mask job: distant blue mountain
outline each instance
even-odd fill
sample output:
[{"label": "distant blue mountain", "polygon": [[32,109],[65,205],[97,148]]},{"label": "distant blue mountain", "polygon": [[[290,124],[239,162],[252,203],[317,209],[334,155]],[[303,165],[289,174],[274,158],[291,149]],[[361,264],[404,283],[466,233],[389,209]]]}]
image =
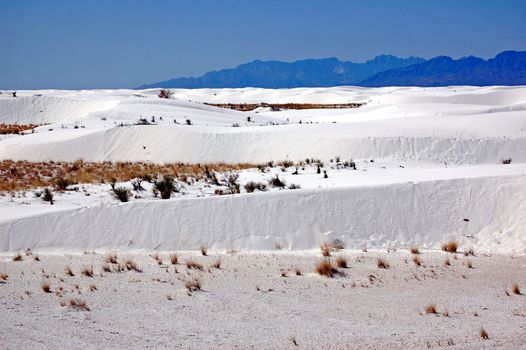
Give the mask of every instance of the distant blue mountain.
[{"label": "distant blue mountain", "polygon": [[209,72],[200,77],[192,78],[178,78],[156,83],[144,85],[138,88],[229,88],[252,87],[274,88],[319,87],[353,85],[370,87],[393,86],[427,86],[470,85],[484,86],[489,85],[526,85],[526,51],[506,51],[499,54],[495,58],[487,60],[471,56],[455,60],[444,55],[427,60],[418,57],[400,58],[389,55],[382,55],[363,63],[344,62],[334,58],[302,60],[290,63],[275,61],[262,61],[258,60],[229,69]]},{"label": "distant blue mountain", "polygon": [[200,77],[194,78],[178,78],[156,83],[144,85],[139,88],[227,88],[252,87],[276,88],[311,87],[321,87],[345,85],[355,85],[363,80],[383,71],[424,62],[424,59],[415,57],[401,58],[389,55],[382,55],[363,63],[344,62],[334,58],[302,60],[290,63],[275,61],[262,61],[258,60],[240,65],[235,68],[209,72]]},{"label": "distant blue mountain", "polygon": [[446,56],[439,56],[424,62],[408,66],[384,71],[362,81],[359,85],[371,87],[392,86],[423,86],[430,87],[434,86],[465,85],[485,86],[492,85],[526,85],[526,51],[506,51],[499,54],[493,59],[485,60],[472,56],[454,60]]}]

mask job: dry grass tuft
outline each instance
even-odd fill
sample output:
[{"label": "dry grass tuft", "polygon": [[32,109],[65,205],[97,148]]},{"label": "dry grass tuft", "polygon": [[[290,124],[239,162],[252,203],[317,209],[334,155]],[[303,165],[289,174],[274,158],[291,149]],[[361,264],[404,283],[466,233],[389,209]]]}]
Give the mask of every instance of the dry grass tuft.
[{"label": "dry grass tuft", "polygon": [[127,258],[120,264],[118,266],[119,271],[131,271],[142,272],[142,270],[132,258]]},{"label": "dry grass tuft", "polygon": [[426,314],[437,314],[437,311],[436,304],[430,304],[426,306],[425,309]]},{"label": "dry grass tuft", "polygon": [[0,273],[0,280],[3,280],[4,281],[8,279],[9,277],[8,275],[4,273]]},{"label": "dry grass tuft", "polygon": [[212,266],[217,269],[220,269],[221,267],[222,262],[222,258],[221,257],[217,257],[213,263],[213,265]]},{"label": "dry grass tuft", "polygon": [[418,255],[414,255],[412,259],[415,265],[420,266],[421,266],[422,262],[420,257]]},{"label": "dry grass tuft", "polygon": [[466,262],[466,266],[469,268],[473,268],[473,265],[471,260],[467,260]]},{"label": "dry grass tuft", "polygon": [[201,289],[202,287],[202,283],[199,277],[195,276],[191,278],[186,280],[185,283],[185,287],[189,292],[202,290]]},{"label": "dry grass tuft", "polygon": [[319,274],[323,276],[331,277],[332,278],[337,271],[329,257],[321,260],[316,264],[315,271]]},{"label": "dry grass tuft", "polygon": [[458,242],[454,240],[452,240],[442,244],[442,250],[448,252],[452,253],[456,253],[458,248]]},{"label": "dry grass tuft", "polygon": [[336,263],[337,267],[342,268],[347,268],[348,266],[348,262],[347,258],[346,258],[342,256],[338,256],[336,260]]},{"label": "dry grass tuft", "polygon": [[81,271],[82,275],[86,276],[87,277],[93,277],[93,269],[92,265],[84,265]]},{"label": "dry grass tuft", "polygon": [[377,267],[380,268],[387,269],[391,266],[390,265],[384,258],[380,257],[378,257],[377,260]]},{"label": "dry grass tuft", "polygon": [[464,256],[475,256],[474,249],[475,248],[471,247],[465,250],[464,251]]},{"label": "dry grass tuft", "polygon": [[158,252],[155,252],[152,257],[153,257],[155,261],[156,261],[158,265],[162,265],[163,263],[163,262],[162,258]]},{"label": "dry grass tuft", "polygon": [[185,261],[185,264],[188,269],[195,269],[202,270],[203,268],[202,264],[201,264],[194,259],[192,258],[190,258]]},{"label": "dry grass tuft", "polygon": [[512,286],[512,292],[517,295],[521,295],[522,294],[520,288],[519,284],[518,283],[514,283]]},{"label": "dry grass tuft", "polygon": [[171,264],[176,265],[178,262],[179,258],[178,254],[174,253],[173,253],[171,254],[170,255],[170,260]]},{"label": "dry grass tuft", "polygon": [[413,254],[420,254],[419,247],[417,246],[413,246],[411,247],[410,248],[410,252]]},{"label": "dry grass tuft", "polygon": [[207,256],[207,250],[208,250],[207,246],[203,243],[201,243],[200,248],[201,253],[203,256]]},{"label": "dry grass tuft", "polygon": [[107,263],[103,263],[101,266],[103,271],[105,272],[109,272],[107,273],[111,272],[111,266]]},{"label": "dry grass tuft", "polygon": [[331,248],[329,243],[325,242],[320,245],[321,252],[323,257],[329,257],[331,254]]},{"label": "dry grass tuft", "polygon": [[95,284],[90,284],[89,289],[90,291],[94,291],[98,289],[97,288]]},{"label": "dry grass tuft", "polygon": [[70,299],[67,304],[69,307],[79,311],[92,311],[84,300],[76,299]]},{"label": "dry grass tuft", "polygon": [[486,340],[489,339],[489,336],[486,330],[485,330],[482,326],[479,331],[479,334],[481,338]]},{"label": "dry grass tuft", "polygon": [[298,276],[302,276],[303,274],[300,268],[298,267],[296,267],[295,270],[294,269],[296,275]]},{"label": "dry grass tuft", "polygon": [[75,276],[74,272],[72,270],[69,266],[66,266],[64,270],[65,274],[72,277]]},{"label": "dry grass tuft", "polygon": [[448,310],[445,310],[442,314],[442,316],[447,317],[449,317],[449,313]]},{"label": "dry grass tuft", "polygon": [[33,257],[34,261],[41,261],[41,260],[39,256],[40,255],[36,255]]},{"label": "dry grass tuft", "polygon": [[451,266],[451,261],[450,263],[449,257],[445,257],[447,258],[444,260],[444,266]]},{"label": "dry grass tuft", "polygon": [[17,254],[13,256],[12,261],[16,262],[18,261],[22,261],[23,259],[22,254],[18,253]]},{"label": "dry grass tuft", "polygon": [[118,258],[116,253],[108,253],[105,258],[105,261],[110,264],[117,264],[118,262]]},{"label": "dry grass tuft", "polygon": [[51,289],[50,282],[46,281],[44,281],[41,286],[42,290],[46,293],[51,293]]}]

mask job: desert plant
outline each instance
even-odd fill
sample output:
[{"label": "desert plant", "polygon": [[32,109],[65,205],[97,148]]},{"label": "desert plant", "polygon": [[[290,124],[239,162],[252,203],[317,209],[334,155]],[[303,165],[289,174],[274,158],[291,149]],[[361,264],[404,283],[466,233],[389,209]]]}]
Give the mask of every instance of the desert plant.
[{"label": "desert plant", "polygon": [[326,242],[325,242],[320,245],[320,249],[323,257],[329,257],[331,254],[330,244]]},{"label": "desert plant", "polygon": [[116,253],[108,253],[105,258],[105,261],[108,263],[113,264],[117,264],[118,262],[118,258]]},{"label": "desert plant", "polygon": [[448,252],[452,253],[456,253],[458,248],[458,242],[454,240],[451,240],[442,244],[442,250]]},{"label": "desert plant", "polygon": [[412,261],[413,259],[414,264],[418,266],[421,266],[421,262],[422,264],[420,257],[418,255],[414,255]]},{"label": "desert plant", "polygon": [[75,276],[74,272],[72,270],[69,266],[65,266],[64,273],[65,271],[65,274],[72,277]]},{"label": "desert plant", "polygon": [[169,99],[173,93],[170,91],[166,89],[161,89],[159,92],[158,97],[160,98]]},{"label": "desert plant", "polygon": [[286,186],[285,182],[280,179],[278,175],[277,175],[269,180],[269,185],[270,185],[275,188],[283,188]]},{"label": "desert plant", "polygon": [[255,191],[256,190],[262,191],[266,191],[267,187],[266,185],[260,182],[257,182],[251,181],[246,184],[245,183],[244,189],[245,187],[246,192],[251,193]]},{"label": "desert plant", "polygon": [[471,247],[469,248],[464,250],[464,256],[475,256],[474,249],[475,248]]},{"label": "desert plant", "polygon": [[288,188],[289,189],[293,190],[296,189],[301,189],[301,186],[293,183],[289,185]]},{"label": "desert plant", "polygon": [[93,267],[90,265],[84,265],[81,271],[82,275],[86,276],[87,277],[93,277]]},{"label": "desert plant", "polygon": [[106,272],[111,272],[111,266],[107,263],[103,263],[102,266],[101,265],[103,271]]},{"label": "desert plant", "polygon": [[190,278],[185,281],[185,287],[189,292],[201,290],[202,286],[202,285],[201,281],[199,277],[193,276],[195,277]]},{"label": "desert plant", "polygon": [[222,262],[222,258],[221,257],[217,257],[214,262],[212,266],[217,269],[220,269],[221,267]]},{"label": "desert plant", "polygon": [[42,290],[46,293],[51,293],[50,283],[48,281],[44,281],[41,286]]},{"label": "desert plant", "polygon": [[174,253],[173,253],[171,254],[170,255],[170,260],[171,264],[175,265],[176,263],[177,265],[179,257],[178,254]]},{"label": "desert plant", "polygon": [[466,266],[469,268],[473,268],[473,264],[471,260],[467,260],[466,262]]},{"label": "desert plant", "polygon": [[200,246],[200,250],[202,255],[205,256],[207,255],[207,251],[208,249],[206,245],[207,244],[201,243]]},{"label": "desert plant", "polygon": [[437,314],[437,311],[436,304],[431,303],[433,304],[428,304],[425,308],[426,315],[427,314]]},{"label": "desert plant", "polygon": [[419,247],[417,246],[413,246],[411,247],[410,248],[410,252],[413,254],[420,254]]},{"label": "desert plant", "polygon": [[112,188],[113,195],[122,202],[128,202],[131,196],[131,193],[129,189],[123,186],[120,186]]},{"label": "desert plant", "polygon": [[145,191],[145,189],[146,188],[142,187],[142,180],[138,178],[131,181],[131,184],[134,190],[137,192]]},{"label": "desert plant", "polygon": [[95,284],[90,284],[89,286],[89,290],[92,291],[98,290],[97,289],[97,288]]},{"label": "desert plant", "polygon": [[512,286],[512,292],[517,295],[521,295],[522,294],[520,288],[519,284],[518,283],[514,283]]},{"label": "desert plant", "polygon": [[348,262],[346,258],[342,256],[338,256],[336,260],[336,265],[340,268],[347,268],[347,262]]},{"label": "desert plant", "polygon": [[485,340],[489,339],[489,336],[486,330],[482,327],[481,327],[479,331],[479,334],[481,338]]},{"label": "desert plant", "polygon": [[190,258],[185,261],[185,264],[188,269],[195,269],[202,270],[203,268],[202,264],[201,264],[194,259],[192,258]]},{"label": "desert plant", "polygon": [[42,193],[42,200],[46,202],[49,202],[50,204],[54,204],[53,197],[53,193],[51,189],[47,188],[45,188]]},{"label": "desert plant", "polygon": [[68,306],[76,310],[83,311],[92,311],[84,300],[76,299],[70,299],[68,303]]},{"label": "desert plant", "polygon": [[451,264],[450,259],[449,261],[449,257],[446,257],[445,261],[444,259],[444,266],[450,266]]},{"label": "desert plant", "polygon": [[66,188],[72,184],[70,180],[65,178],[59,177],[58,177],[55,182],[55,187],[57,191],[64,191],[68,189]]},{"label": "desert plant", "polygon": [[333,277],[334,275],[337,271],[329,257],[321,260],[317,263],[315,267],[315,271],[319,274],[323,276],[329,277]]},{"label": "desert plant", "polygon": [[4,281],[8,279],[9,277],[8,275],[4,273],[0,273],[0,280]]},{"label": "desert plant", "polygon": [[380,268],[387,269],[391,266],[390,265],[384,258],[380,257],[378,257],[377,260],[377,267]]},{"label": "desert plant", "polygon": [[166,175],[160,180],[155,181],[154,184],[154,189],[158,191],[161,195],[162,200],[163,199],[168,199],[171,197],[171,193],[176,189],[174,179],[171,175]]},{"label": "desert plant", "polygon": [[24,260],[23,259],[23,258],[22,254],[18,253],[16,254],[12,257],[12,261],[16,262]]},{"label": "desert plant", "polygon": [[122,264],[119,264],[121,268],[124,268],[124,270],[128,270],[130,271],[132,270],[138,272],[142,272],[142,270],[132,258],[128,258],[124,260]]}]

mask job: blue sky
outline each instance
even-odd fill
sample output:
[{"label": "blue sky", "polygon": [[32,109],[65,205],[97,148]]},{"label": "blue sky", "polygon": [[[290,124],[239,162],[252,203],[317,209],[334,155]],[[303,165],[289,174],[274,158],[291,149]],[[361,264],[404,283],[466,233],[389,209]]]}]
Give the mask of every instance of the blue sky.
[{"label": "blue sky", "polygon": [[392,0],[378,1],[324,0],[315,1],[303,0],[200,0],[185,1],[151,0],[0,0],[0,89],[60,88],[67,89],[131,87],[175,77],[200,75],[206,71],[231,67],[256,59],[293,61],[298,59],[330,57],[361,62],[380,54],[429,58],[439,55],[448,55],[456,58],[472,54],[487,59],[504,50],[526,50],[526,1],[520,0]]}]

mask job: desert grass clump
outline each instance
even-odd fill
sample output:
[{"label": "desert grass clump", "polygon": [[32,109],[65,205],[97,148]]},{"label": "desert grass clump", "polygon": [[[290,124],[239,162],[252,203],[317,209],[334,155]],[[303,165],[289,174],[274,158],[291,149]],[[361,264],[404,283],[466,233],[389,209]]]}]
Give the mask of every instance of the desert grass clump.
[{"label": "desert grass clump", "polygon": [[65,266],[64,273],[65,271],[65,274],[72,277],[75,276],[74,272],[72,270],[69,266]]},{"label": "desert grass clump", "polygon": [[336,263],[337,267],[342,268],[346,268],[348,267],[348,263],[347,258],[346,258],[342,256],[338,256],[336,259]]},{"label": "desert grass clump", "polygon": [[0,273],[0,280],[4,281],[8,279],[9,277],[8,275],[4,273]]},{"label": "desert grass clump", "polygon": [[450,240],[450,241],[443,243],[441,248],[442,248],[443,251],[452,253],[456,253],[458,248],[458,242],[455,240]]},{"label": "desert grass clump", "polygon": [[101,269],[105,272],[109,272],[107,273],[111,272],[111,266],[107,263],[103,263],[101,267],[103,268]]},{"label": "desert grass clump", "polygon": [[93,277],[93,269],[92,265],[84,265],[81,271],[82,275],[86,276],[87,277]]},{"label": "desert grass clump", "polygon": [[38,256],[40,255],[35,255],[33,258],[34,261],[41,261],[40,257]]},{"label": "desert grass clump", "polygon": [[267,187],[264,183],[251,181],[247,183],[246,183],[244,187],[247,193],[251,193],[255,191],[255,190],[262,191],[266,191]]},{"label": "desert grass clump", "polygon": [[331,254],[331,248],[329,243],[325,242],[320,245],[320,249],[323,257],[329,257]]},{"label": "desert grass clump", "polygon": [[16,262],[24,260],[23,259],[23,258],[22,254],[18,253],[16,254],[12,257],[12,261]]},{"label": "desert grass clump", "polygon": [[464,251],[464,256],[475,256],[474,248],[472,247],[469,248],[465,250]]},{"label": "desert grass clump", "polygon": [[380,268],[387,269],[391,266],[390,265],[384,258],[380,257],[378,257],[377,260],[377,267]]},{"label": "desert grass clump", "polygon": [[80,311],[91,311],[90,307],[87,305],[86,301],[78,299],[70,299],[67,305],[71,308]]},{"label": "desert grass clump", "polygon": [[105,261],[110,264],[117,264],[118,262],[118,258],[116,253],[108,253],[105,258]]},{"label": "desert grass clump", "polygon": [[172,265],[176,265],[178,262],[179,258],[178,254],[174,253],[173,253],[171,254],[170,255],[170,261]]},{"label": "desert grass clump", "polygon": [[175,184],[175,182],[173,176],[169,175],[165,175],[161,180],[158,180],[154,182],[154,190],[160,193],[162,199],[168,199],[171,197],[171,193],[176,189]]},{"label": "desert grass clump", "polygon": [[207,256],[207,253],[208,249],[206,245],[207,244],[201,243],[200,245],[200,249],[201,253],[203,256]]},{"label": "desert grass clump", "polygon": [[479,334],[481,338],[485,340],[489,339],[489,335],[486,330],[482,327],[481,327],[479,331]]},{"label": "desert grass clump", "polygon": [[278,175],[277,175],[269,180],[269,185],[275,188],[284,188],[286,185],[286,183],[280,179]]},{"label": "desert grass clump", "polygon": [[449,257],[445,257],[447,258],[445,259],[443,264],[447,267],[447,266],[451,266],[451,263]]},{"label": "desert grass clump", "polygon": [[329,257],[321,260],[317,263],[315,267],[315,271],[320,275],[332,278],[337,271]]},{"label": "desert grass clump", "polygon": [[192,258],[190,258],[185,261],[185,264],[188,269],[193,269],[202,270],[203,268],[202,264],[201,264],[194,259]]},{"label": "desert grass clump", "polygon": [[422,261],[421,260],[419,256],[418,255],[414,255],[412,261],[413,259],[414,264],[417,266],[421,266]]},{"label": "desert grass clump", "polygon": [[113,194],[115,197],[116,198],[122,202],[128,202],[131,196],[131,191],[127,188],[123,186],[119,186],[112,189]]},{"label": "desert grass clump", "polygon": [[437,309],[436,304],[432,303],[433,304],[428,304],[425,308],[426,315],[427,314],[436,314],[438,313]]},{"label": "desert grass clump", "polygon": [[90,291],[94,291],[98,289],[97,288],[95,284],[90,284],[89,289]]},{"label": "desert grass clump", "polygon": [[420,254],[419,247],[417,246],[413,246],[411,247],[410,248],[410,252],[413,254]]},{"label": "desert grass clump", "polygon": [[119,269],[122,271],[129,271],[142,272],[142,270],[132,258],[127,258],[120,264],[119,265]]},{"label": "desert grass clump", "polygon": [[467,260],[466,262],[466,266],[471,269],[473,268],[473,264],[471,260]]},{"label": "desert grass clump", "polygon": [[52,205],[54,204],[53,197],[53,193],[51,189],[47,188],[45,188],[42,193],[42,200],[46,202],[48,202]]},{"label": "desert grass clump", "polygon": [[186,280],[185,281],[185,287],[189,292],[198,291],[202,289],[202,283],[200,278],[195,276]]},{"label": "desert grass clump", "polygon": [[163,262],[162,258],[158,252],[155,252],[152,256],[157,263],[158,265],[162,265],[163,263]]},{"label": "desert grass clump", "polygon": [[213,265],[212,266],[217,269],[220,269],[221,267],[222,262],[222,258],[221,257],[217,257],[213,263]]},{"label": "desert grass clump", "polygon": [[520,288],[519,284],[518,283],[514,283],[512,286],[512,292],[517,295],[521,295],[522,294]]},{"label": "desert grass clump", "polygon": [[46,293],[51,293],[51,287],[49,282],[48,281],[44,281],[41,285],[42,290]]}]

